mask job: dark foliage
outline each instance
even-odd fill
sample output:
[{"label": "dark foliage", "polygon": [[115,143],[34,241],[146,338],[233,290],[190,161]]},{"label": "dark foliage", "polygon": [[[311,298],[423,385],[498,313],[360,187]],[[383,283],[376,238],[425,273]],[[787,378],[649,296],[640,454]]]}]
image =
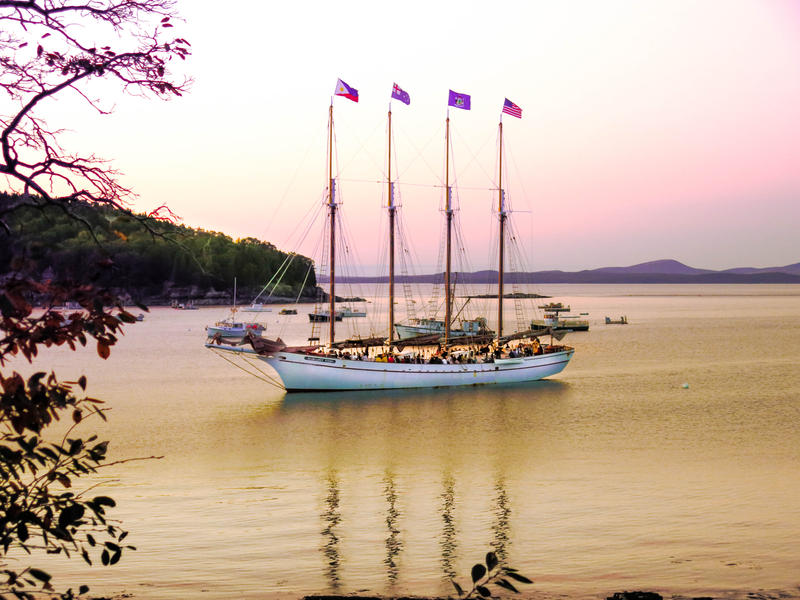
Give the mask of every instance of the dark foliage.
[{"label": "dark foliage", "polygon": [[[24,257],[31,273],[41,279],[51,278],[79,280],[84,277],[86,266],[104,259],[112,259],[113,267],[102,274],[98,283],[127,291],[131,296],[160,294],[166,281],[176,286],[224,289],[231,286],[235,276],[241,287],[261,287],[280,270],[282,291],[286,294],[297,294],[305,282],[305,290],[313,290],[316,282],[310,259],[300,256],[289,256],[272,245],[253,238],[246,238],[235,241],[223,234],[195,229],[113,208],[76,202],[70,211],[81,219],[76,220],[55,206],[21,207],[5,219],[12,235],[0,235],[0,273],[11,270],[11,256]],[[0,206],[17,200],[13,196],[0,193]],[[143,228],[141,220],[145,220],[148,226]]]},{"label": "dark foliage", "polygon": [[[65,97],[83,99],[91,109],[105,115],[113,104],[97,96],[114,86],[130,94],[165,98],[179,96],[188,88],[188,80],[175,74],[174,66],[190,54],[188,41],[173,34],[174,0],[0,0],[0,179],[9,192],[0,199],[0,437],[0,596],[27,599],[55,596],[70,599],[88,592],[88,586],[57,593],[47,572],[25,563],[43,558],[46,553],[79,556],[88,563],[115,564],[131,546],[123,545],[127,533],[108,517],[115,500],[95,493],[81,479],[112,463],[107,460],[108,442],[81,432],[88,417],[104,418],[102,401],[85,395],[86,379],[63,383],[52,373],[37,372],[26,378],[10,367],[23,359],[33,363],[41,347],[95,344],[99,356],[107,358],[124,325],[135,320],[105,283],[113,281],[115,263],[106,255],[93,267],[99,255],[69,246],[67,230],[83,225],[82,235],[98,243],[93,228],[82,211],[87,204],[121,209],[156,236],[150,223],[172,213],[163,208],[146,218],[127,212],[127,199],[132,193],[119,182],[116,171],[90,151],[79,154],[61,147],[62,132],[70,123],[49,124],[40,113],[43,106]],[[45,281],[38,260],[64,243],[73,268]],[[48,308],[71,300],[82,308],[68,313],[50,308],[34,312],[30,300],[37,296]],[[67,217],[37,231],[33,231],[50,212]],[[31,232],[29,237],[14,235],[9,222]]]},{"label": "dark foliage", "polygon": [[[60,382],[54,373],[37,372],[26,379],[18,371],[8,372],[9,361],[14,357],[33,362],[41,347],[65,345],[72,349],[94,343],[99,356],[107,358],[125,323],[135,323],[135,317],[124,309],[109,291],[90,285],[39,283],[29,278],[11,277],[4,283],[0,303],[0,566],[5,580],[0,579],[0,592],[8,592],[19,598],[34,598],[37,591],[53,591],[50,575],[46,571],[32,567],[13,569],[8,557],[42,550],[49,554],[77,555],[90,564],[112,565],[119,561],[124,550],[133,548],[122,543],[128,533],[107,518],[107,510],[115,506],[114,499],[77,487],[78,479],[111,464],[107,459],[108,441],[98,440],[96,435],[81,434],[81,425],[88,417],[104,418],[102,401],[85,395],[87,383],[85,376],[73,382]],[[49,309],[37,314],[26,299],[34,294],[48,297],[51,304],[62,303],[68,298],[77,299],[82,310],[64,311]],[[69,422],[66,432],[56,438],[47,434],[47,428],[59,421]],[[75,594],[69,589],[62,597],[69,598]],[[79,595],[89,589],[82,585]]]}]

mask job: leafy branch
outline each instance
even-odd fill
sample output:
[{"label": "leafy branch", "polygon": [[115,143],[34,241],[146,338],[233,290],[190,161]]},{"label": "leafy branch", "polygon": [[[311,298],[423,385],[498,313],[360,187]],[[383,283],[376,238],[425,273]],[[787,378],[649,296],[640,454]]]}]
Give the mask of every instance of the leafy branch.
[{"label": "leafy branch", "polygon": [[[16,354],[32,363],[42,347],[65,345],[73,349],[95,340],[99,356],[106,359],[125,325],[136,320],[109,291],[89,284],[61,284],[13,275],[4,281],[0,296],[0,597],[7,593],[19,598],[32,600],[42,594],[54,592],[49,573],[31,565],[18,570],[11,567],[12,554],[40,552],[80,557],[90,565],[96,560],[104,565],[113,565],[119,561],[124,551],[136,549],[123,543],[127,535],[107,514],[116,504],[111,497],[91,494],[96,485],[78,487],[79,478],[98,473],[100,469],[128,461],[108,461],[108,441],[99,441],[96,435],[82,436],[78,430],[89,417],[106,419],[102,401],[85,395],[87,384],[85,375],[72,382],[59,381],[53,373],[36,372],[25,380],[18,372],[3,372]],[[36,294],[46,299],[48,307],[74,297],[82,308],[69,314],[49,308],[37,316],[29,299]],[[58,421],[67,421],[65,432],[54,441],[46,429]],[[68,589],[61,598],[74,598],[74,593]],[[78,596],[89,589],[81,585]]]},{"label": "leafy branch", "polygon": [[472,588],[466,592],[455,580],[451,581],[460,599],[465,600],[477,596],[484,598],[490,598],[493,594],[489,586],[494,585],[515,593],[520,593],[513,582],[532,585],[533,581],[522,575],[514,568],[500,565],[497,556],[493,551],[486,554],[485,564],[478,563],[473,566],[471,570]]}]

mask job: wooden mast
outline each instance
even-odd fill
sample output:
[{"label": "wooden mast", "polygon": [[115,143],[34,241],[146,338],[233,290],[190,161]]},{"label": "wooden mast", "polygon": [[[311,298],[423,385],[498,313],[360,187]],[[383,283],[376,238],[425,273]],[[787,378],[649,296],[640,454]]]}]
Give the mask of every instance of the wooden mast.
[{"label": "wooden mast", "polygon": [[451,205],[451,189],[449,185],[449,131],[450,127],[449,110],[446,122],[446,183],[445,187],[446,195],[445,209],[447,229],[446,236],[446,260],[445,283],[445,313],[444,332],[445,346],[447,346],[451,324],[451,315],[452,305],[450,279],[451,277],[451,251],[452,221],[453,213]]},{"label": "wooden mast", "polygon": [[329,345],[333,346],[335,335],[335,236],[336,214],[335,191],[335,182],[333,172],[333,99],[329,109],[329,162],[328,166],[329,180],[329,197],[328,201],[330,220],[330,244],[329,248],[330,262],[330,300],[329,312]]},{"label": "wooden mast", "polygon": [[394,279],[395,245],[395,220],[394,189],[391,177],[391,119],[392,115],[390,102],[388,114],[388,168],[387,172],[388,186],[389,237],[389,312],[389,325],[388,342],[390,346],[393,341],[394,313]]},{"label": "wooden mast", "polygon": [[502,187],[502,166],[503,137],[502,116],[499,125],[499,181],[498,186],[499,190],[498,197],[499,231],[499,252],[498,275],[498,314],[497,335],[498,345],[502,336],[503,326],[503,300],[504,294],[503,290],[504,278],[504,233],[506,216],[504,202],[504,191]]}]

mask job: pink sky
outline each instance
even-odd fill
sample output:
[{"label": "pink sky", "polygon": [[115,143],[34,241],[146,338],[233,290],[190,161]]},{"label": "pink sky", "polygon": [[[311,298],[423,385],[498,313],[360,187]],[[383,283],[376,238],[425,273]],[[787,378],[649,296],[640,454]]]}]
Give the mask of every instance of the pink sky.
[{"label": "pink sky", "polygon": [[[289,251],[297,224],[321,201],[325,185],[325,131],[328,103],[338,76],[360,90],[361,101],[335,100],[337,142],[344,210],[359,261],[370,271],[381,243],[386,109],[394,80],[411,94],[411,106],[394,105],[398,169],[406,223],[424,272],[436,264],[447,89],[472,94],[473,110],[451,112],[462,222],[472,268],[487,268],[496,156],[496,127],[504,96],[523,107],[523,120],[505,117],[509,194],[530,268],[573,270],[673,258],[697,267],[773,266],[800,261],[797,227],[800,218],[800,3],[793,1],[534,2],[438,4],[416,0],[394,5],[371,2],[341,2],[309,12],[302,3],[255,3],[243,14],[220,14],[217,2],[185,0],[178,2],[195,54],[186,66],[197,82],[191,95],[166,104],[119,98],[115,115],[103,118],[64,102],[52,106],[53,122],[73,128],[72,143],[90,145],[99,155],[112,158],[139,196],[134,208],[144,211],[166,202],[188,225],[268,240]],[[312,235],[299,251],[310,255],[317,240]]]}]

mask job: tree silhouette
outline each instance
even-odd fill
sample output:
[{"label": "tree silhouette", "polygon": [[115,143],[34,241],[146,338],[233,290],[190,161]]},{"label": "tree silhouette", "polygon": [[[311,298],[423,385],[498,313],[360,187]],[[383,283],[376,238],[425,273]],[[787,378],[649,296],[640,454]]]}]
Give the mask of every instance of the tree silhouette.
[{"label": "tree silhouette", "polygon": [[[33,205],[54,203],[68,211],[71,201],[81,200],[124,208],[132,192],[119,182],[117,173],[104,161],[91,153],[75,154],[61,147],[58,137],[62,130],[48,124],[39,114],[43,103],[75,94],[101,114],[109,113],[98,96],[102,88],[92,85],[99,80],[115,82],[128,94],[166,98],[181,95],[189,85],[188,79],[177,80],[170,67],[175,59],[185,59],[190,53],[189,43],[182,38],[168,36],[173,29],[174,1],[168,0],[0,0],[0,88],[13,108],[12,114],[0,114],[0,174],[4,175],[12,191],[21,192],[20,201]],[[0,208],[0,225],[6,212],[16,209],[17,203]]]},{"label": "tree silhouette", "polygon": [[[25,256],[16,256],[0,276],[0,594],[8,593],[20,599],[56,593],[48,572],[23,563],[47,552],[81,557],[88,563],[116,564],[127,547],[122,544],[127,534],[107,515],[115,500],[78,487],[79,479],[111,464],[106,457],[108,442],[80,432],[87,417],[104,417],[102,401],[87,396],[85,376],[74,382],[60,382],[54,373],[36,373],[27,379],[9,369],[13,359],[34,362],[41,346],[65,345],[72,349],[94,342],[99,356],[107,358],[124,324],[136,321],[109,289],[98,284],[99,275],[111,266],[108,260],[86,265],[78,281],[41,281]],[[85,203],[110,206],[127,211],[131,191],[119,182],[117,173],[91,152],[77,153],[61,147],[61,132],[68,123],[49,124],[41,114],[42,106],[74,94],[102,115],[110,111],[102,105],[110,84],[128,94],[165,98],[181,95],[191,82],[175,74],[175,60],[184,60],[190,53],[188,41],[172,35],[175,6],[171,0],[0,0],[0,179],[6,187],[0,207],[0,235],[13,235],[5,220],[24,207],[54,207],[85,226],[92,235],[92,226],[75,210]],[[64,437],[54,438],[46,430],[58,420],[72,423]],[[65,311],[52,308],[69,300],[78,303],[81,309]],[[149,217],[172,218],[170,211],[162,207]],[[47,306],[43,312],[33,310],[33,299]],[[60,597],[73,598],[76,592],[67,589]],[[84,585],[76,593],[89,591]]]}]

